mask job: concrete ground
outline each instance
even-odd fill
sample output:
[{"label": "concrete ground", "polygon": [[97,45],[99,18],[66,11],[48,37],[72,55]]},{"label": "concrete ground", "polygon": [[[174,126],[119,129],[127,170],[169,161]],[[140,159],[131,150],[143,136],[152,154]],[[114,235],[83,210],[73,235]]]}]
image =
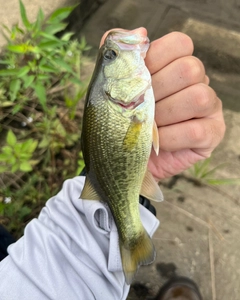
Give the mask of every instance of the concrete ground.
[{"label": "concrete ground", "polygon": [[[166,201],[156,205],[157,211],[161,224],[154,237],[154,241],[157,251],[157,259],[152,265],[140,268],[130,292],[128,299],[135,300],[154,296],[164,282],[173,275],[182,275],[192,278],[199,286],[205,300],[240,300],[240,233],[240,185],[197,186],[185,178],[190,174],[186,172],[173,181],[167,180],[161,185]],[[224,112],[227,128],[224,140],[214,153],[210,165],[210,169],[222,163],[226,163],[223,167],[216,170],[215,178],[240,178],[240,32],[240,1],[194,0],[164,0],[144,1],[130,0],[126,1],[108,0],[103,3],[93,15],[88,19],[80,33],[85,35],[88,41],[93,47],[97,47],[101,36],[108,29],[115,27],[131,29],[141,26],[147,27],[151,41],[167,33],[175,30],[185,32],[193,39],[195,46],[195,55],[203,60],[213,87],[223,102]]]},{"label": "concrete ground", "polygon": [[[152,265],[145,267],[141,267],[132,286],[128,299],[135,300],[154,296],[162,284],[173,275],[182,275],[192,278],[199,286],[205,300],[240,300],[240,287],[239,283],[240,275],[240,239],[239,235],[240,225],[240,185],[230,185],[210,186],[206,185],[198,186],[187,178],[190,173],[186,172],[173,180],[166,180],[161,185],[165,198],[165,202],[155,205],[161,224],[154,237],[154,241],[157,251],[156,261]],[[226,134],[223,141],[213,154],[210,166],[215,167],[222,163],[226,163],[223,167],[216,170],[215,174],[216,178],[240,178],[240,18],[240,0],[221,0],[124,0],[97,0],[98,9],[88,18],[83,27],[77,28],[74,24],[79,23],[75,14],[72,24],[78,35],[85,35],[88,43],[96,49],[103,33],[110,28],[119,27],[131,29],[141,26],[147,27],[151,41],[167,33],[175,30],[185,32],[193,39],[195,46],[195,55],[203,60],[213,88],[222,100],[227,128]],[[0,0],[0,11],[1,23],[7,23],[11,14],[18,14],[18,1],[14,0],[5,1]],[[56,0],[51,2],[51,7],[44,1],[23,0],[27,7],[31,8],[32,14],[35,14],[37,5],[43,5],[46,13],[56,7],[77,2],[73,1]]]},{"label": "concrete ground", "polygon": [[[50,6],[48,1],[40,0],[22,0],[27,11],[27,15],[30,21],[30,22],[35,20],[40,6],[44,12],[45,16],[49,15],[58,8],[69,5],[73,5],[77,3],[77,0],[52,0]],[[2,24],[11,28],[12,24],[17,24],[21,25],[20,17],[19,0],[10,0],[6,1],[4,0],[0,0],[0,32],[2,28]],[[0,33],[0,46],[4,45],[6,42],[3,36]]]}]

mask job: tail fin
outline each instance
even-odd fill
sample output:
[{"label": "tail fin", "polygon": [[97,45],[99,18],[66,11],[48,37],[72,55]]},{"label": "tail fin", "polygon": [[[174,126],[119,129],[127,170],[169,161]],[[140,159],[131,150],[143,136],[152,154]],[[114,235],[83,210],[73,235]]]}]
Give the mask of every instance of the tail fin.
[{"label": "tail fin", "polygon": [[151,239],[145,230],[144,231],[143,233],[134,244],[135,245],[127,247],[120,241],[120,247],[122,262],[123,269],[125,277],[126,283],[130,285],[140,265],[147,265],[153,262],[155,258],[156,255],[154,246]]}]

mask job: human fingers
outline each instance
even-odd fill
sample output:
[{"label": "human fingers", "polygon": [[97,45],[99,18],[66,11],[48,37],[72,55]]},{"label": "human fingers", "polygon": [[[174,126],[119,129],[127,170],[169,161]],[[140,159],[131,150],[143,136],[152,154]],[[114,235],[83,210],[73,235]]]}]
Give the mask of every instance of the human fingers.
[{"label": "human fingers", "polygon": [[156,122],[158,126],[164,126],[182,122],[188,120],[195,118],[201,118],[206,117],[213,118],[216,113],[221,112],[222,104],[220,100],[213,89],[207,85],[202,83],[197,83],[186,88],[172,95],[167,97],[160,101],[156,102],[155,112],[155,116]]},{"label": "human fingers", "polygon": [[203,82],[204,84],[207,80],[205,73],[205,69],[202,62],[197,58],[193,56],[186,56],[177,59],[172,62],[157,72],[152,76],[152,84],[156,101],[163,99],[188,87],[197,83]]},{"label": "human fingers", "polygon": [[221,112],[219,111],[214,118],[208,118],[192,119],[184,122],[171,125],[163,126],[158,129],[159,133],[159,137],[160,149],[167,151],[173,152],[178,151],[184,149],[191,149],[200,155],[204,157],[208,157],[211,153],[214,148],[219,144],[222,139],[224,135],[225,129],[225,124]]},{"label": "human fingers", "polygon": [[154,74],[172,62],[179,58],[192,55],[193,51],[193,43],[190,37],[183,33],[177,32],[172,32],[152,42],[151,43],[145,59],[146,66],[147,66],[151,74]]}]

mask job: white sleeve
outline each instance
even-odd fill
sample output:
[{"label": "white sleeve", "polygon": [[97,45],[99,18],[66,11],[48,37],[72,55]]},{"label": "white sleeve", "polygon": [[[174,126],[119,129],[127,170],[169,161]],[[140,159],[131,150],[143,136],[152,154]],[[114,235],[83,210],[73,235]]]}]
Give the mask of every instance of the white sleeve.
[{"label": "white sleeve", "polygon": [[[57,300],[89,300],[93,299],[102,300],[126,299],[129,289],[125,282],[119,250],[117,230],[108,206],[101,202],[84,200],[79,199],[85,178],[79,176],[65,181],[62,190],[48,201],[37,219],[33,219],[25,228],[24,236],[8,248],[9,255],[0,263],[0,300],[27,300],[31,299],[38,300],[50,299]],[[140,211],[143,224],[151,237],[160,223],[147,209],[140,204]]]}]

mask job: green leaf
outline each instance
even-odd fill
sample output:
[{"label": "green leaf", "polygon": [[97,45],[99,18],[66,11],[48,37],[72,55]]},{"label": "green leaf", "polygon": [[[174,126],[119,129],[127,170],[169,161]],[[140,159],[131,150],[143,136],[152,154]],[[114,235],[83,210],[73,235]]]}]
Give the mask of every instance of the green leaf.
[{"label": "green leaf", "polygon": [[27,153],[20,153],[19,155],[19,159],[21,162],[29,160],[31,158],[31,154]]},{"label": "green leaf", "polygon": [[13,152],[12,147],[11,147],[7,145],[8,146],[4,146],[2,147],[2,151],[4,154],[11,155],[12,155]]},{"label": "green leaf", "polygon": [[73,10],[77,5],[73,6],[71,6],[58,9],[52,13],[53,14],[49,17],[48,22],[53,23],[55,23],[63,20],[66,19]]},{"label": "green leaf", "polygon": [[24,82],[24,87],[25,89],[29,87],[32,83],[34,81],[35,77],[34,75],[29,75],[31,76],[26,76],[22,77],[22,79]]},{"label": "green leaf", "polygon": [[51,75],[45,74],[38,74],[37,77],[39,81],[43,81],[44,82],[48,80],[49,80]]},{"label": "green leaf", "polygon": [[34,86],[35,93],[38,98],[41,105],[45,110],[46,108],[46,100],[47,102],[46,94],[46,90],[44,86],[39,82],[37,82]]},{"label": "green leaf", "polygon": [[222,168],[228,164],[227,162],[223,163],[222,163],[212,169],[208,171],[206,171],[204,178],[208,177],[208,178],[213,175],[214,175],[214,172],[215,174],[217,170]]},{"label": "green leaf", "polygon": [[39,32],[41,30],[42,24],[44,20],[44,14],[41,8],[40,8],[38,12],[37,19],[35,23],[34,24],[34,28],[32,28],[36,31],[34,32]]},{"label": "green leaf", "polygon": [[55,133],[59,134],[60,136],[65,137],[67,133],[66,132],[65,128],[64,127],[60,121],[61,120],[57,119],[53,122],[53,126],[55,127]]},{"label": "green leaf", "polygon": [[21,148],[21,152],[25,152],[23,153],[27,152],[31,152],[29,151],[28,150],[28,149],[30,146],[33,140],[31,138],[29,139],[28,139],[23,142],[22,141]]},{"label": "green leaf", "polygon": [[49,40],[52,40],[60,42],[60,41],[54,34],[50,34],[45,32],[40,32],[40,35],[45,38]]},{"label": "green leaf", "polygon": [[23,162],[20,164],[20,165],[19,169],[24,172],[28,172],[32,170],[32,168],[31,164],[27,161]]},{"label": "green leaf", "polygon": [[52,35],[64,30],[67,26],[69,24],[65,23],[58,23],[54,24],[51,24],[47,26],[44,28],[44,32],[48,34],[52,34]]},{"label": "green leaf", "polygon": [[13,115],[17,113],[19,110],[20,112],[21,107],[22,109],[22,104],[21,103],[17,103],[16,106],[15,104],[12,110],[12,113]]},{"label": "green leaf", "polygon": [[2,29],[2,32],[1,32],[6,41],[9,43],[11,42],[10,35],[11,37],[11,31],[7,26],[3,25],[2,24],[3,27],[7,32],[9,36],[6,35]]},{"label": "green leaf", "polygon": [[11,33],[11,31],[6,25],[2,24],[2,26],[10,35]]},{"label": "green leaf", "polygon": [[12,130],[9,130],[7,134],[7,138],[6,140],[8,145],[13,146],[16,144],[17,140],[16,136],[15,135]]},{"label": "green leaf", "polygon": [[222,179],[206,179],[206,182],[211,185],[227,185],[231,184],[238,185],[240,184],[240,178],[228,178],[224,179],[224,178]]},{"label": "green leaf", "polygon": [[19,166],[20,165],[16,164],[12,166],[11,171],[13,173],[15,173],[18,169],[19,171]]},{"label": "green leaf", "polygon": [[62,41],[69,41],[74,34],[73,32],[68,32],[64,34],[61,38]]},{"label": "green leaf", "polygon": [[19,217],[20,219],[24,219],[25,217],[31,213],[31,209],[29,207],[25,206],[21,207],[21,208],[19,212]]},{"label": "green leaf", "polygon": [[1,162],[5,162],[8,161],[9,157],[9,154],[4,153],[0,153],[0,160]]},{"label": "green leaf", "polygon": [[19,0],[20,8],[20,12],[22,21],[24,25],[27,29],[30,29],[31,28],[31,24],[28,19],[27,16],[26,11],[24,5],[21,0]]},{"label": "green leaf", "polygon": [[45,135],[42,140],[39,144],[39,148],[47,148],[48,147],[50,143],[49,139],[48,139]]},{"label": "green leaf", "polygon": [[39,53],[40,51],[39,47],[25,44],[21,44],[17,45],[9,45],[8,44],[7,49],[11,51],[11,52],[24,54],[25,53],[30,52],[35,53]]},{"label": "green leaf", "polygon": [[54,62],[56,65],[57,66],[73,74],[74,74],[72,67],[67,63],[64,61],[60,59],[54,59]]},{"label": "green leaf", "polygon": [[51,72],[55,73],[59,71],[57,69],[52,67],[48,65],[40,65],[39,68],[41,71],[46,72]]},{"label": "green leaf", "polygon": [[18,70],[16,69],[2,69],[4,70],[0,70],[0,76],[14,76],[18,74]]},{"label": "green leaf", "polygon": [[19,70],[17,76],[18,78],[19,76],[19,78],[24,76],[30,71],[30,67],[29,66],[25,66],[20,69]]},{"label": "green leaf", "polygon": [[38,47],[42,50],[51,50],[56,48],[60,46],[62,46],[62,42],[60,40],[54,41],[56,40],[50,40],[52,41],[43,42],[38,44]]},{"label": "green leaf", "polygon": [[11,62],[8,60],[0,60],[0,64],[4,64],[9,65]]},{"label": "green leaf", "polygon": [[38,143],[38,141],[37,140],[29,139],[31,140],[27,140],[31,142],[28,144],[28,148],[26,149],[28,153],[33,153],[37,147]]},{"label": "green leaf", "polygon": [[21,86],[21,80],[19,79],[15,79],[11,81],[9,86],[10,90],[10,93],[11,101],[14,101],[16,99],[17,95],[18,92]]},{"label": "green leaf", "polygon": [[16,158],[16,157],[12,155],[13,156],[8,157],[8,161],[7,161],[9,165],[14,166],[12,165],[16,164],[17,159]]},{"label": "green leaf", "polygon": [[83,86],[83,82],[79,79],[75,77],[71,77],[73,78],[69,78],[69,81],[80,86]]},{"label": "green leaf", "polygon": [[9,45],[8,44],[7,49],[15,53],[20,53],[24,54],[26,52],[27,46],[26,44],[23,44],[19,45]]}]

